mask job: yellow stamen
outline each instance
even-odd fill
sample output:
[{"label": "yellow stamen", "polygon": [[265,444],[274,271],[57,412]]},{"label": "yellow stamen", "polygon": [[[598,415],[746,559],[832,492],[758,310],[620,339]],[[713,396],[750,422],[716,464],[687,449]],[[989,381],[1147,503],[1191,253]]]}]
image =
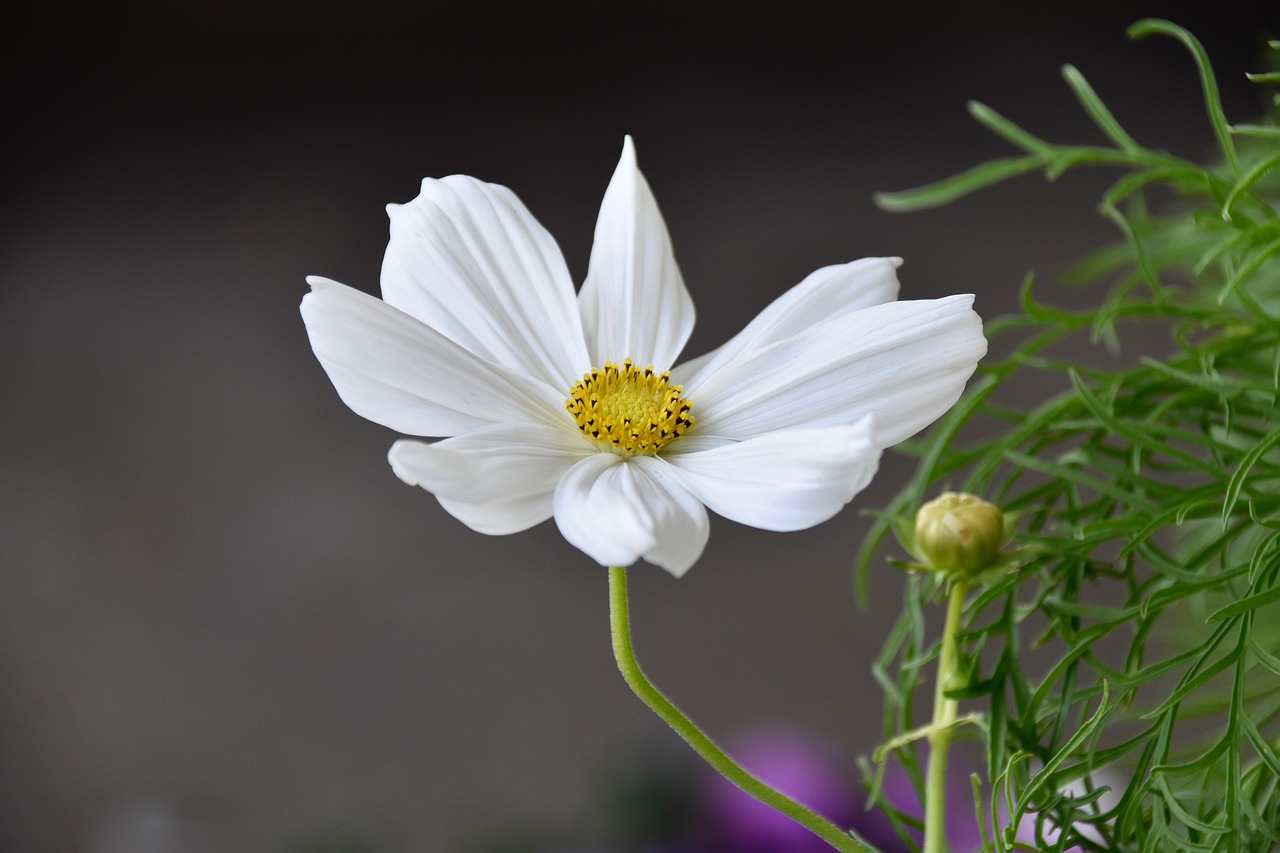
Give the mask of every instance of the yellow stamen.
[{"label": "yellow stamen", "polygon": [[640,369],[628,357],[621,366],[607,361],[601,368],[594,368],[571,388],[566,407],[581,432],[607,449],[625,456],[639,454],[652,455],[689,430],[693,423],[691,413],[692,403],[681,396],[683,386],[670,384],[669,372],[656,373],[652,364]]}]

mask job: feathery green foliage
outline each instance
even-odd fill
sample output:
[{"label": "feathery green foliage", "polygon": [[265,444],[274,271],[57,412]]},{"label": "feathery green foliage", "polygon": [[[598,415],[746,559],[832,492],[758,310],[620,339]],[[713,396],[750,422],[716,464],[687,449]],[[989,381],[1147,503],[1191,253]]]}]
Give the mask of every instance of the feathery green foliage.
[{"label": "feathery green foliage", "polygon": [[[1023,153],[987,163],[929,187],[877,197],[883,208],[904,211],[942,204],[1012,176],[1041,170],[1051,179],[1073,168],[1098,165],[1124,169],[1099,206],[1125,238],[1078,265],[1078,279],[1108,283],[1097,309],[1071,312],[1042,303],[1027,281],[1020,313],[990,322],[987,333],[1011,355],[982,367],[980,379],[946,418],[907,450],[920,456],[917,476],[878,519],[859,557],[860,583],[896,522],[944,487],[973,492],[1021,517],[1015,544],[1027,549],[1022,565],[981,587],[967,602],[959,647],[967,682],[948,693],[961,701],[963,731],[986,743],[987,766],[975,785],[978,812],[989,825],[986,850],[1261,851],[1280,845],[1280,179],[1280,126],[1273,115],[1258,124],[1229,125],[1206,54],[1193,36],[1165,20],[1144,20],[1131,27],[1131,36],[1165,35],[1183,42],[1200,71],[1205,109],[1222,159],[1203,166],[1142,145],[1126,132],[1077,69],[1067,65],[1062,75],[1108,144],[1086,146],[1046,143],[981,104],[970,104],[971,115]],[[902,762],[923,798],[922,748],[912,734],[926,717],[916,693],[931,678],[939,647],[925,624],[942,582],[916,574],[909,581],[903,612],[874,670],[885,692],[885,758]],[[1058,389],[1029,411],[1004,401],[1013,389]],[[1274,86],[1280,74],[1249,74],[1256,84]],[[903,828],[914,821],[881,801]],[[1153,354],[1134,350],[1153,339],[1161,342]]]}]

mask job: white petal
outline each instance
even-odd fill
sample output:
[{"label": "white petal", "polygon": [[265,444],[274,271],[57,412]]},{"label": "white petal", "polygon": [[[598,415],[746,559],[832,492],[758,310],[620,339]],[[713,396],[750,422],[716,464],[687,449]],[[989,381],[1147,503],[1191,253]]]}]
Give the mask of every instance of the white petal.
[{"label": "white petal", "polygon": [[395,473],[407,484],[419,486],[435,494],[445,509],[479,533],[506,534],[524,530],[552,516],[552,496],[559,481],[573,465],[595,450],[570,428],[559,429],[521,424],[500,424],[430,444],[406,439],[394,443],[388,457]]},{"label": "white petal", "polygon": [[593,365],[630,358],[640,365],[651,363],[661,370],[671,367],[694,326],[694,307],[675,261],[667,229],[647,182],[637,167],[633,141],[627,136],[621,158],[604,197],[597,223],[588,274],[579,297],[583,321]]},{"label": "white petal", "polygon": [[783,430],[710,450],[667,454],[667,460],[682,473],[691,491],[714,512],[740,523],[776,532],[806,529],[832,517],[873,479],[881,452],[873,443],[872,417],[867,417],[852,426]]},{"label": "white petal", "polygon": [[359,415],[404,434],[440,436],[458,434],[490,423],[513,422],[565,423],[562,392],[481,359],[414,318],[361,291],[318,277],[309,277],[312,291],[303,298],[301,310],[313,350],[345,403]]},{"label": "white petal", "polygon": [[710,527],[706,509],[703,504],[685,485],[682,477],[664,459],[637,455],[629,463],[636,470],[636,479],[649,513],[659,520],[660,532],[655,545],[641,555],[649,563],[663,568],[676,577],[682,577],[702,554],[709,537]]},{"label": "white petal", "polygon": [[709,534],[709,521],[704,506],[688,490],[663,459],[639,456],[626,459],[611,453],[599,453],[576,464],[562,480],[554,496],[555,521],[565,538],[603,566],[630,565],[641,557],[679,577],[691,567],[704,548]]},{"label": "white petal", "polygon": [[744,439],[781,429],[851,424],[867,415],[875,415],[875,445],[885,448],[919,431],[953,405],[986,349],[980,319],[972,310],[972,295],[959,295],[942,299],[888,303],[852,312],[721,365],[716,371],[704,371],[686,387],[685,396],[693,402],[694,434]]},{"label": "white petal", "polygon": [[826,267],[816,270],[769,305],[740,332],[719,349],[679,366],[672,371],[673,381],[679,384],[695,384],[701,370],[714,371],[721,364],[774,343],[805,332],[813,326],[860,309],[894,301],[900,287],[895,272],[903,260],[896,258],[867,258],[845,264]]},{"label": "white petal", "polygon": [[406,205],[388,205],[391,238],[382,264],[382,298],[432,327],[484,359],[534,375],[555,388],[566,387],[590,368],[571,278],[556,242],[508,188],[457,175],[437,180],[424,179],[420,195]]}]

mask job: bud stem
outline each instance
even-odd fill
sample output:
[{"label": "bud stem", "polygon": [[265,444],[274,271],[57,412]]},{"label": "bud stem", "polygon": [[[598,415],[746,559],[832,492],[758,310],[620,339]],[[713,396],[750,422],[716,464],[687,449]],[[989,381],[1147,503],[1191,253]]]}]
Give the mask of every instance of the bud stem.
[{"label": "bud stem", "polygon": [[947,762],[950,744],[957,716],[957,701],[946,697],[945,693],[955,675],[956,663],[956,640],[968,586],[967,578],[957,573],[953,577],[939,656],[932,725],[928,737],[930,751],[926,789],[924,853],[946,853],[946,804]]}]

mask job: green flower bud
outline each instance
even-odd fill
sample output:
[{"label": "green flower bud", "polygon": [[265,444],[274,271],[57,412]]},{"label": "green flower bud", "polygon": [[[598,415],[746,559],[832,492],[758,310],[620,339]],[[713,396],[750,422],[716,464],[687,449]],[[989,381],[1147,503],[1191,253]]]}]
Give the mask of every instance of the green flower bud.
[{"label": "green flower bud", "polygon": [[1003,513],[998,507],[971,494],[947,492],[921,507],[915,519],[915,549],[919,557],[938,570],[951,572],[976,573],[990,566],[996,559],[1005,537]]}]

